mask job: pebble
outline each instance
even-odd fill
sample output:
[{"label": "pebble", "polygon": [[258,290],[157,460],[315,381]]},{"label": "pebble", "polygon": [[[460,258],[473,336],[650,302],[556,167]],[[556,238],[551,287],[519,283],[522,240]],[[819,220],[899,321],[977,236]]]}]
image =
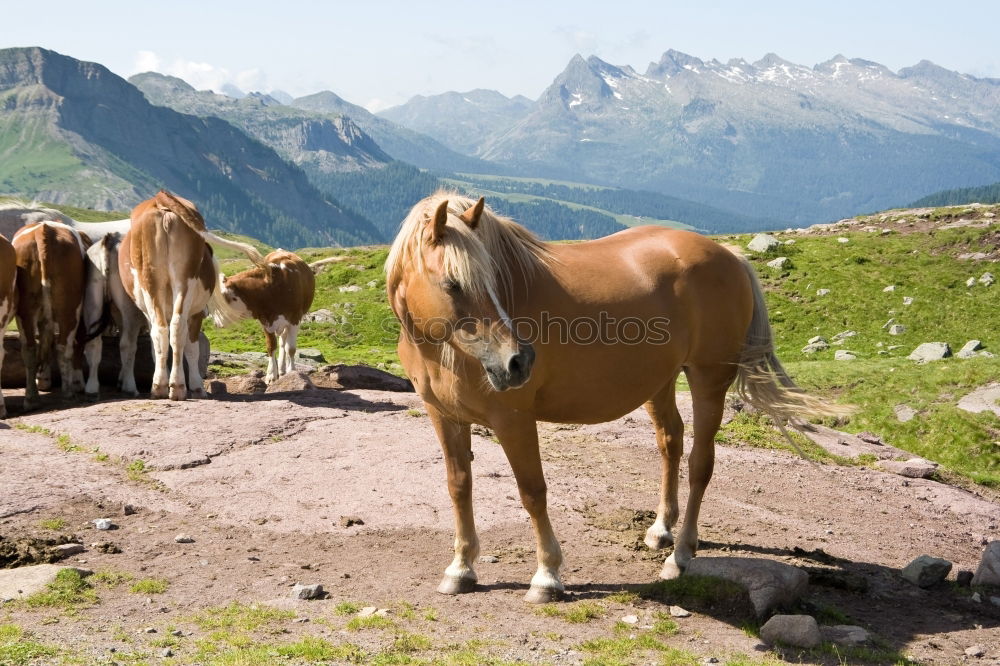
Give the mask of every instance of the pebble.
[{"label": "pebble", "polygon": [[484,555],[479,557],[479,563],[497,563],[500,561],[498,557],[491,555]]},{"label": "pebble", "polygon": [[178,637],[182,637],[183,635],[183,631],[179,629],[176,629],[170,632],[172,636]]},{"label": "pebble", "polygon": [[157,633],[157,629],[152,627],[147,627],[143,629],[143,632],[147,634],[152,634]]},{"label": "pebble", "polygon": [[195,542],[194,538],[188,535],[183,534],[179,534],[173,539],[177,543],[193,543]]},{"label": "pebble", "polygon": [[110,530],[114,526],[112,520],[107,518],[100,518],[92,521],[94,524],[96,529],[101,530]]},{"label": "pebble", "polygon": [[889,285],[883,288],[883,292],[887,293],[891,293],[895,291],[895,285]]},{"label": "pebble", "polygon": [[679,606],[673,605],[669,607],[669,612],[672,617],[682,618],[691,616],[690,612]]}]

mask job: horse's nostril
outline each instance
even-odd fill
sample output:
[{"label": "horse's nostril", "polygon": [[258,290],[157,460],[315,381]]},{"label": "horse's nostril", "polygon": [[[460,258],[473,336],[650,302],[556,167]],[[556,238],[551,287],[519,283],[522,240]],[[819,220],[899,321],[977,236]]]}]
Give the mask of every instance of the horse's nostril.
[{"label": "horse's nostril", "polygon": [[511,357],[508,364],[508,371],[511,376],[519,376],[523,369],[523,361],[521,360],[521,356],[522,355],[518,354]]}]

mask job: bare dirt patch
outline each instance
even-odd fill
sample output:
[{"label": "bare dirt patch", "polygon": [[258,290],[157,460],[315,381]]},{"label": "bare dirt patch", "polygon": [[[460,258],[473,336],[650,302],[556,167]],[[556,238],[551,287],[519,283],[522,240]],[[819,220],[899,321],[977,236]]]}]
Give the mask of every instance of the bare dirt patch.
[{"label": "bare dirt patch", "polygon": [[[590,656],[585,641],[613,637],[618,619],[635,614],[641,627],[676,602],[649,592],[666,553],[652,553],[640,544],[656,503],[660,461],[647,416],[640,410],[612,423],[590,426],[541,425],[540,438],[547,475],[551,516],[566,555],[564,575],[570,603],[591,602],[601,611],[587,622],[571,623],[557,613],[545,614],[521,601],[534,568],[534,542],[509,466],[486,428],[473,435],[476,515],[486,562],[478,564],[479,590],[460,597],[439,596],[433,591],[451,557],[453,520],[438,443],[416,395],[319,389],[301,393],[259,394],[180,403],[124,399],[66,406],[0,423],[0,533],[8,540],[51,538],[39,521],[58,516],[89,548],[65,561],[70,565],[168,581],[165,593],[132,593],[127,585],[96,585],[99,601],[68,616],[58,610],[2,607],[0,618],[34,632],[35,640],[59,645],[95,660],[128,651],[155,656],[171,630],[182,631],[171,650],[185,664],[209,632],[192,619],[199,611],[236,602],[271,604],[311,621],[282,624],[282,641],[312,636],[358,644],[370,656],[399,643],[401,630],[428,638],[412,654],[432,658],[474,640],[480,655],[534,663],[581,663]],[[904,583],[897,571],[921,553],[950,559],[958,570],[975,570],[985,541],[1000,538],[1000,505],[993,499],[929,480],[906,479],[868,468],[812,464],[784,452],[719,445],[715,473],[702,510],[700,553],[772,558],[805,567],[812,579],[804,610],[869,628],[885,648],[927,663],[957,663],[968,646],[981,645],[989,659],[1000,659],[1000,607],[970,601],[970,591],[948,583],[926,590]],[[715,609],[709,603],[682,620],[667,644],[706,657],[764,654],[759,640],[745,632],[733,606]],[[343,602],[389,609],[395,629],[350,630]],[[294,583],[323,583],[328,598],[311,602],[290,599]],[[835,654],[784,652],[788,660],[836,664]],[[90,520],[111,517],[117,529],[98,533]],[[690,424],[689,398],[681,393],[681,416]],[[646,663],[657,656],[638,652],[624,660]],[[193,544],[174,542],[181,532],[194,538]],[[347,528],[341,516],[363,520]]]}]

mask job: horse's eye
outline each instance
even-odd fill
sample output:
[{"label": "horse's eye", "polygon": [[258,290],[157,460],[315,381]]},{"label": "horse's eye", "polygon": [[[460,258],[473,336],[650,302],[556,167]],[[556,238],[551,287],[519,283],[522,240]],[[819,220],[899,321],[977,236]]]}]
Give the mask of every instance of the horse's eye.
[{"label": "horse's eye", "polygon": [[461,292],[461,287],[455,280],[449,279],[445,279],[442,283],[443,288],[448,292],[452,294],[457,294]]}]

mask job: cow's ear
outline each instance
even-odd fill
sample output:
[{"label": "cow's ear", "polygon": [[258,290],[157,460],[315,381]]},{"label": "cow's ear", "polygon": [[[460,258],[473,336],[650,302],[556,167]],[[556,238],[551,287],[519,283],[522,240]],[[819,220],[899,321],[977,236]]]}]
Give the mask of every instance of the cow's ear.
[{"label": "cow's ear", "polygon": [[481,197],[474,206],[468,209],[459,216],[473,231],[477,227],[481,216],[484,209],[485,201],[483,197]]}]

